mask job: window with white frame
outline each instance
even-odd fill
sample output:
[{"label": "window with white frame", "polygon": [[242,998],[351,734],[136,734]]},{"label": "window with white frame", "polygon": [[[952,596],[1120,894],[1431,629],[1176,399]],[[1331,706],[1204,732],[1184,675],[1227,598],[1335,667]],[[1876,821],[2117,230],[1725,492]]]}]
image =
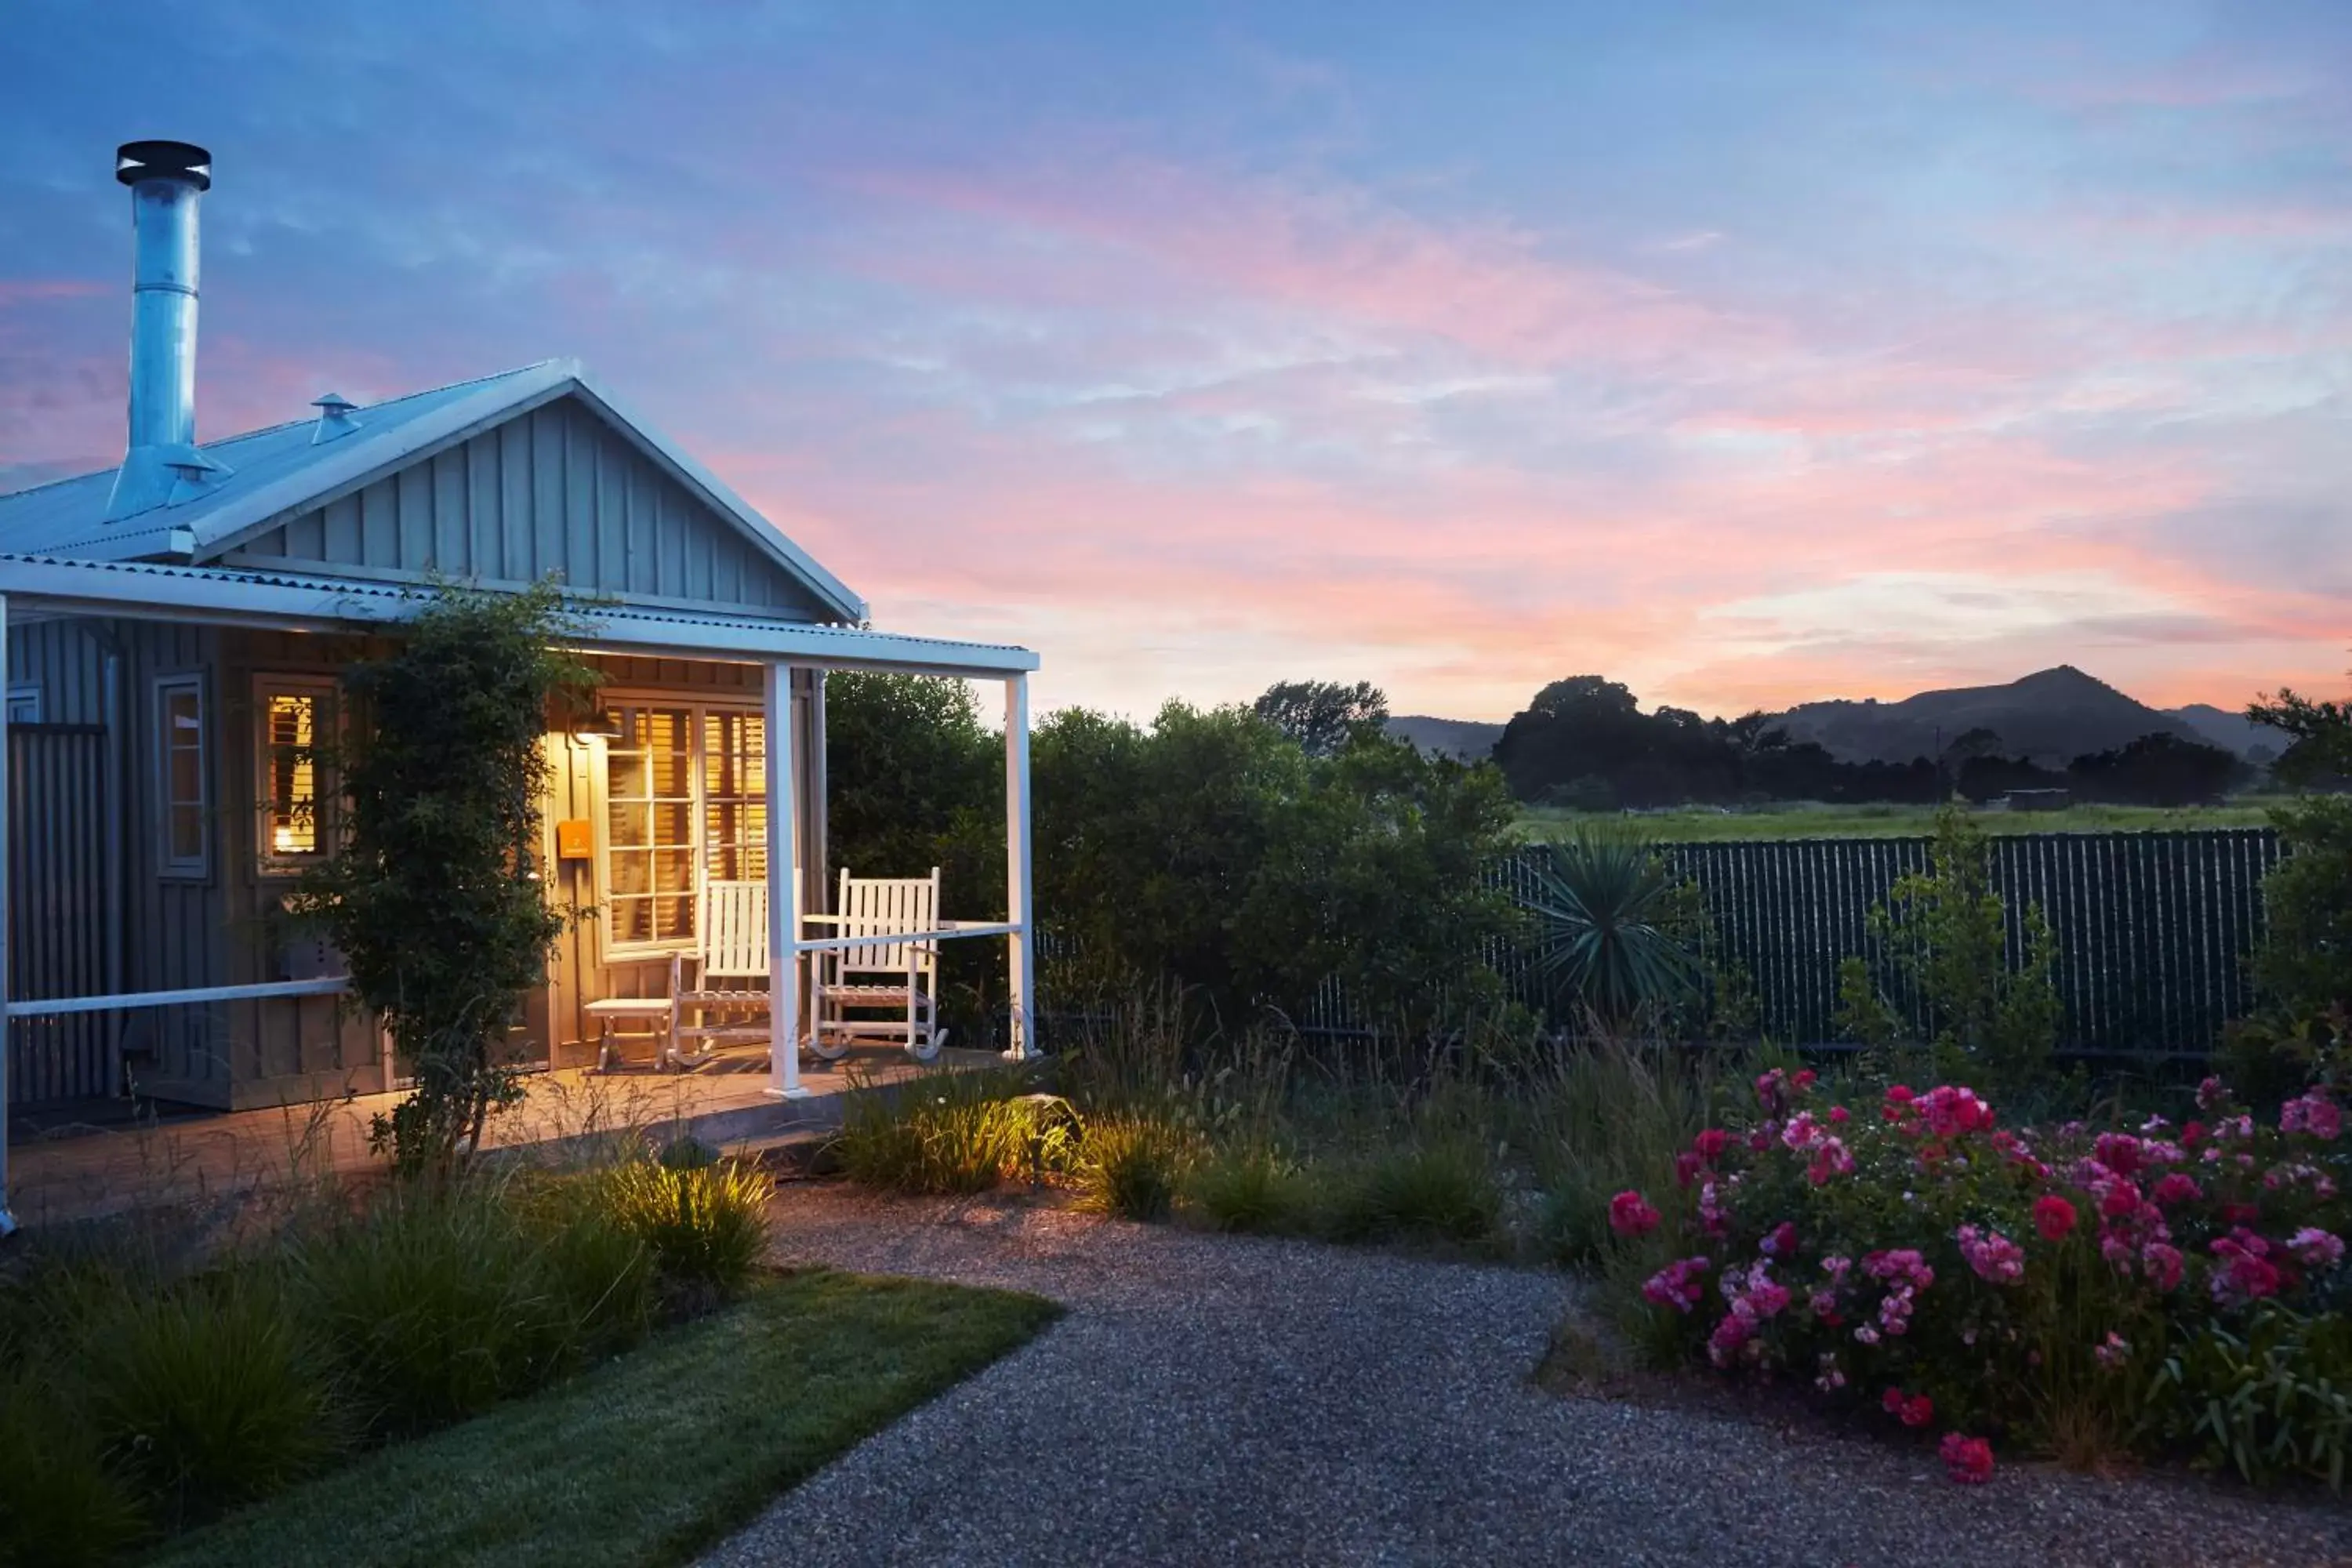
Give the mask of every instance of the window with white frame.
[{"label": "window with white frame", "polygon": [[6,689],[6,719],[9,723],[41,723],[43,715],[42,689],[38,682],[13,682]]},{"label": "window with white frame", "polygon": [[166,878],[200,879],[210,875],[210,809],[205,679],[199,673],[159,677],[153,685],[158,771],[158,871]]},{"label": "window with white frame", "polygon": [[604,927],[607,944],[618,950],[677,948],[695,940],[696,897],[703,879],[755,880],[766,875],[764,718],[761,710],[714,705],[648,702],[618,704],[607,716]]},{"label": "window with white frame", "polygon": [[292,876],[315,864],[329,852],[326,811],[332,791],[320,749],[332,737],[335,688],[331,681],[315,678],[262,676],[255,683],[255,781],[257,869],[261,876]]}]

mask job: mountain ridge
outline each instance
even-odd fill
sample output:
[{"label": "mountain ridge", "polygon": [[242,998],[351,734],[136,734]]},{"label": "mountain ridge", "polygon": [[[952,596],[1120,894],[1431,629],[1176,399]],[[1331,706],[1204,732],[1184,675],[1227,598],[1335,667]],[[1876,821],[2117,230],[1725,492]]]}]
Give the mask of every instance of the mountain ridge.
[{"label": "mountain ridge", "polygon": [[[1798,741],[1817,741],[1841,761],[1906,763],[1918,756],[1935,757],[1971,730],[1989,729],[1999,737],[1999,752],[2059,768],[2079,755],[2118,748],[2146,734],[2161,732],[2246,756],[2261,749],[2283,752],[2288,737],[2209,703],[2166,710],[2148,706],[2070,664],[2060,664],[2004,684],[1932,689],[1895,700],[1830,699],[1798,704],[1770,718]],[[1476,760],[1488,757],[1506,729],[1505,723],[1414,714],[1389,718],[1387,731],[1433,754]]]}]

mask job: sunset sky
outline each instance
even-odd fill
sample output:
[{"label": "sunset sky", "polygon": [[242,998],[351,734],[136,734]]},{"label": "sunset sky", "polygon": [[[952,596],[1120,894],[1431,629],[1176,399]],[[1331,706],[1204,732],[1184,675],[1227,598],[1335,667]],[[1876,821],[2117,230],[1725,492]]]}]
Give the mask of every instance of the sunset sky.
[{"label": "sunset sky", "polygon": [[0,489],[113,462],[122,442],[130,199],[110,178],[117,142],[162,135],[210,147],[197,416],[205,439],[297,416],[327,388],[363,403],[554,355],[575,355],[864,595],[887,628],[1026,643],[1044,656],[1038,699],[1147,712],[1165,696],[1232,700],[1286,676],[1376,680],[1400,710],[1498,720],[1549,679],[1591,671],[1702,712],[2000,679],[2066,660],[2154,701],[2237,704],[2283,681],[2339,692],[2352,637],[2352,5],[2320,3],[1533,5],[583,5],[494,0],[171,5],[10,0],[0,38]]}]

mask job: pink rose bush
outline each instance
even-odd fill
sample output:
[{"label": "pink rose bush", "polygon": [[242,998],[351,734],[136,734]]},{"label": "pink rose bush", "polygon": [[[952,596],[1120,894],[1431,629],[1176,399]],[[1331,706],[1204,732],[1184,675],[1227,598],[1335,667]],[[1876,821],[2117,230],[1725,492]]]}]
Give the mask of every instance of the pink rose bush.
[{"label": "pink rose bush", "polygon": [[1828,1398],[1853,1402],[1874,1388],[1890,1429],[1941,1428],[1939,1454],[1952,1480],[1978,1484],[1992,1475],[1994,1440],[2040,1439],[2052,1387],[2089,1388],[2116,1403],[2116,1431],[2145,1430],[2134,1407],[2173,1348],[2270,1310],[2327,1314],[2352,1301],[2344,1237],[2352,1219],[2339,1184],[2352,1170],[2352,1147],[2331,1092],[2317,1088],[2288,1102],[2273,1125],[2263,1125],[2210,1079],[2197,1092],[2200,1119],[2179,1128],[2152,1117],[2134,1130],[2004,1129],[1993,1104],[1964,1085],[1887,1089],[1873,1113],[1825,1103],[1813,1075],[1774,1070],[1757,1079],[1752,1120],[1703,1131],[1675,1164],[1684,1195],[1670,1226],[1643,1193],[1624,1192],[1610,1204],[1612,1228],[1659,1262],[1641,1291],[1660,1340],[1727,1375],[1802,1382]]}]

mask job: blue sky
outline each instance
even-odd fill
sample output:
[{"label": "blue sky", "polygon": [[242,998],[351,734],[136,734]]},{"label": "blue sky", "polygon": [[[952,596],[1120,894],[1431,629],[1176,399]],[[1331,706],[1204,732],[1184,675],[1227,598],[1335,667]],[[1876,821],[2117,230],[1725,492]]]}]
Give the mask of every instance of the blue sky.
[{"label": "blue sky", "polygon": [[2066,659],[2153,700],[2239,704],[2259,688],[2340,685],[2352,576],[2346,397],[2352,333],[2352,6],[2274,5],[1059,6],[89,4],[12,0],[0,73],[0,474],[27,480],[110,461],[121,439],[128,200],[108,175],[114,143],[153,134],[205,142],[218,163],[207,205],[198,423],[208,437],[292,417],[326,388],[362,401],[553,355],[575,353],[908,630],[1022,639],[1045,654],[1042,697],[1147,712],[1164,695],[1225,700],[1301,674],[1381,681],[1402,710],[1502,718],[1549,679],[1598,671],[1702,711],[2000,679]]}]

